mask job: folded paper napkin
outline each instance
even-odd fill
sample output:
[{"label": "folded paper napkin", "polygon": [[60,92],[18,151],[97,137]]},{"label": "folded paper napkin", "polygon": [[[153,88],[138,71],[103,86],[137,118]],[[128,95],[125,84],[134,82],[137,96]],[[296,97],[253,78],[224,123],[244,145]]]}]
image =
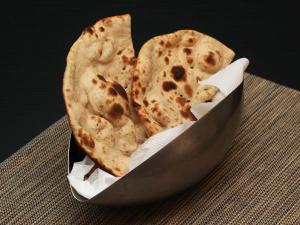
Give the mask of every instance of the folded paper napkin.
[{"label": "folded paper napkin", "polygon": [[[237,60],[206,80],[200,82],[201,85],[206,84],[217,86],[220,90],[214,98],[212,102],[202,103],[192,106],[191,110],[198,120],[219,103],[224,98],[230,94],[243,80],[243,75],[249,63],[248,59],[243,58],[238,60]],[[88,199],[90,199],[104,190],[116,181],[123,178],[113,176],[110,174],[100,169],[96,169],[89,179],[84,181],[84,177],[90,170],[93,166],[94,162],[86,156],[83,161],[74,163],[72,170],[68,177],[70,184],[79,194]],[[131,157],[130,170],[134,169],[165,146],[181,134],[195,123],[195,121],[190,121],[176,127],[163,131],[152,136],[135,151]]]}]

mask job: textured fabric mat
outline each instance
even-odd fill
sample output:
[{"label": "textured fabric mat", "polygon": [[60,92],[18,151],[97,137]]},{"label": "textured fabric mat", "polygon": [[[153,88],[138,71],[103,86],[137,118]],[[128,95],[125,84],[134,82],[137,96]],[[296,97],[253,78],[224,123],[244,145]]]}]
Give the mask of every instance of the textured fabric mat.
[{"label": "textured fabric mat", "polygon": [[79,203],[72,197],[67,180],[67,148],[70,131],[66,118],[62,118],[5,161],[0,164],[0,224],[119,224],[263,224],[300,224],[300,92],[248,74],[245,80],[245,106],[241,126],[231,147],[225,159],[214,171],[198,184],[183,193],[165,201],[149,205],[126,208],[113,208]]}]

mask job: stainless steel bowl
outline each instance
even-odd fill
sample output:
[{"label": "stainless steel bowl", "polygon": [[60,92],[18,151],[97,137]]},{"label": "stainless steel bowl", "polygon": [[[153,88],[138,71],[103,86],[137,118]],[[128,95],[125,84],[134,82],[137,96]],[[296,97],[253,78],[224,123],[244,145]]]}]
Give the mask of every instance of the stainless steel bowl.
[{"label": "stainless steel bowl", "polygon": [[[80,195],[71,187],[72,194],[77,200],[92,203],[104,205],[130,205],[147,203],[166,198],[182,191],[201,180],[205,176],[216,166],[220,163],[227,151],[234,137],[234,133],[239,125],[241,118],[241,113],[243,102],[243,82],[231,93],[208,113],[182,134],[146,161],[90,200],[86,199]],[[74,162],[82,160],[85,155],[77,146],[73,137],[71,137],[69,149],[69,173]]]}]

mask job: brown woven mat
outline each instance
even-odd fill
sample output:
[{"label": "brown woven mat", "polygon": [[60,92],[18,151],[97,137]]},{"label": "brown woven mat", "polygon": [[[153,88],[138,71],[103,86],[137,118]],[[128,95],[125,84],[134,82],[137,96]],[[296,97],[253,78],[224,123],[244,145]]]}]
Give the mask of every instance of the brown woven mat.
[{"label": "brown woven mat", "polygon": [[0,224],[194,224],[262,224],[274,223],[285,224],[300,224],[300,92],[282,86],[251,75],[246,77],[245,84],[245,108],[241,126],[232,146],[228,153],[226,158],[216,169],[199,184],[183,193],[165,201],[150,205],[126,208],[110,208],[79,203],[71,195],[67,179],[67,147],[70,131],[65,116],[26,145],[0,165]]}]

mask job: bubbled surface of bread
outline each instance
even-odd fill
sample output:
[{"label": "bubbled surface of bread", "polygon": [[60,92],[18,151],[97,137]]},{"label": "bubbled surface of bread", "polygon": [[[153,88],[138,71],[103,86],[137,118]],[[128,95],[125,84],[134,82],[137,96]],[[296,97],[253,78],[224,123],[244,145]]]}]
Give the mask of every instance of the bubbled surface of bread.
[{"label": "bubbled surface of bread", "polygon": [[180,30],[174,33],[154,37],[144,44],[138,56],[132,84],[132,96],[135,109],[150,136],[165,129],[174,127],[184,122],[196,119],[189,109],[193,104],[212,100],[218,90],[215,86],[199,85],[198,82],[207,78],[221,69],[230,64],[234,56],[234,52],[223,44],[210,36],[191,30]]}]

